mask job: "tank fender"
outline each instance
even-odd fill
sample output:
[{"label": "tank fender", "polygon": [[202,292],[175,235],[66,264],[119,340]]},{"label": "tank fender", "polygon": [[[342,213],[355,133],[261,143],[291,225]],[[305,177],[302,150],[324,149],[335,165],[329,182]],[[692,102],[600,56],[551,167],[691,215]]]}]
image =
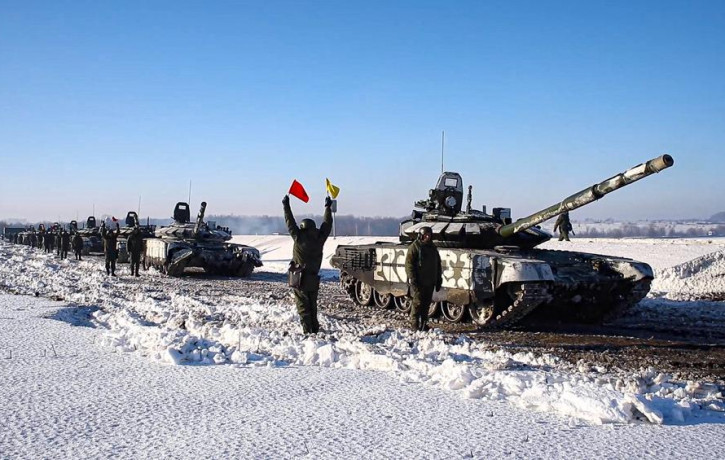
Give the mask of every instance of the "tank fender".
[{"label": "tank fender", "polygon": [[550,266],[547,263],[533,260],[498,258],[496,264],[497,270],[496,277],[497,275],[496,286],[511,282],[529,282],[554,281],[555,278]]},{"label": "tank fender", "polygon": [[648,278],[651,279],[655,276],[652,269],[647,263],[630,260],[614,260],[611,264],[612,269],[618,272],[627,280],[637,281]]}]

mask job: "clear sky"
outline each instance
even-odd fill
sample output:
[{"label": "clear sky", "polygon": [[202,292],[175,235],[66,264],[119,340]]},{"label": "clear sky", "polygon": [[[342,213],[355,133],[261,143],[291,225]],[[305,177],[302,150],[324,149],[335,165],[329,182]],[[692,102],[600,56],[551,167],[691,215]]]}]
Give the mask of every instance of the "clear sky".
[{"label": "clear sky", "polygon": [[573,218],[700,218],[725,209],[725,1],[719,1],[293,1],[0,1],[0,218],[67,220],[95,213],[121,215],[141,204],[141,216],[170,217],[175,201],[186,201],[192,180],[192,209],[206,199],[209,214],[282,214],[280,201],[294,178],[300,181],[312,196],[309,205],[293,199],[293,209],[300,213],[322,213],[325,176],[341,188],[339,213],[375,216],[408,215],[414,200],[425,198],[440,173],[441,130],[446,132],[445,169],[457,171],[474,187],[474,205],[511,207],[515,219],[557,202],[572,193],[648,159],[670,152],[676,166],[571,214]]}]

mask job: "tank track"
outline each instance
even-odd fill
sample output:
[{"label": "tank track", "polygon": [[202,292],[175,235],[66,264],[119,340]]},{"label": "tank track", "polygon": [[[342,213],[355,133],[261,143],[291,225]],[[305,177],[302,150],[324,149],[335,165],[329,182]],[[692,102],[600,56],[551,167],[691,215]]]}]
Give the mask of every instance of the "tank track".
[{"label": "tank track", "polygon": [[479,327],[483,328],[498,328],[512,325],[520,321],[540,305],[549,299],[549,295],[545,284],[537,283],[523,283],[516,292],[516,297],[511,304],[504,310],[496,314],[488,321]]}]

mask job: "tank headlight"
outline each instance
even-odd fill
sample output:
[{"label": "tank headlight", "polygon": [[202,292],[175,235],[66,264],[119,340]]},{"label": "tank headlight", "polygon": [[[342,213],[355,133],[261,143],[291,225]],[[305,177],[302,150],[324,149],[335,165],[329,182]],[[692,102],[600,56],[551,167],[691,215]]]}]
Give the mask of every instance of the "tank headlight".
[{"label": "tank headlight", "polygon": [[447,206],[451,208],[455,207],[456,203],[457,203],[456,198],[452,196],[448,196],[445,200],[446,207]]}]

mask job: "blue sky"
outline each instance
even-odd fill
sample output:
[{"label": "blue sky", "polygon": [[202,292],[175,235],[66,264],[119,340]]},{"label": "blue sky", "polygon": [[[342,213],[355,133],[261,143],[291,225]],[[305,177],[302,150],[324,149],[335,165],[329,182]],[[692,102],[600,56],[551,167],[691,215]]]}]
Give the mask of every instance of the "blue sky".
[{"label": "blue sky", "polygon": [[132,1],[0,1],[0,217],[65,220],[95,214],[123,215],[141,202],[141,216],[169,217],[175,201],[185,201],[192,180],[192,209],[206,199],[209,214],[281,214],[281,200],[293,178],[306,186],[312,202],[292,201],[298,213],[321,213],[326,176],[341,188],[339,213],[375,216],[407,216],[414,200],[425,198],[440,173],[441,130],[446,132],[445,170],[457,170],[474,189],[474,205],[512,207],[513,217],[522,217],[638,163],[669,152],[676,166],[573,213],[572,218],[699,218],[725,210],[725,31],[725,1],[584,2],[464,1],[266,1],[250,2]]}]

